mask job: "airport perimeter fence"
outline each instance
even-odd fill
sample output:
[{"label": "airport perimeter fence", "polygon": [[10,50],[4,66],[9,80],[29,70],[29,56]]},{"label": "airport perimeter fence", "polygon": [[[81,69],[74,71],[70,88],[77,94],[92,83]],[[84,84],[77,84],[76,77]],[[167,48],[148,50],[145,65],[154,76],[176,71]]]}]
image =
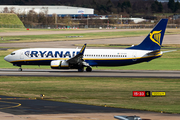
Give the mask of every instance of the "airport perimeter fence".
[{"label": "airport perimeter fence", "polygon": [[[54,25],[35,25],[37,26],[31,25],[8,25],[0,24],[0,28],[22,28],[26,27],[24,28],[39,29],[84,29],[91,28],[106,29],[135,29],[148,28],[152,28],[156,25],[149,25],[143,24],[145,25],[139,24],[129,24],[114,26],[116,25],[111,26],[103,25],[78,25],[70,26]],[[180,28],[180,25],[176,24],[169,24],[168,23],[167,28]]]},{"label": "airport perimeter fence", "polygon": [[[100,25],[79,25],[69,26],[53,25],[39,25],[35,26],[29,25],[25,25],[26,28],[41,29],[84,29],[91,28],[106,29],[137,29],[148,28],[152,28],[156,25],[148,25],[144,24],[146,25],[134,24],[126,24],[124,25],[119,26],[112,25],[114,26]],[[176,24],[169,24],[168,23],[167,28],[180,28],[180,25]]]}]

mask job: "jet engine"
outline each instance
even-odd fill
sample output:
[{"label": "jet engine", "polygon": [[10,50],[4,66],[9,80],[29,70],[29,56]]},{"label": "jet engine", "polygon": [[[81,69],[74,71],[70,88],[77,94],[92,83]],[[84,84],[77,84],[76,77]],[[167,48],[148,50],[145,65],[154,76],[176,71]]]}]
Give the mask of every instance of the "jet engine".
[{"label": "jet engine", "polygon": [[61,60],[55,60],[51,61],[51,68],[54,69],[69,69],[69,63],[67,61]]}]

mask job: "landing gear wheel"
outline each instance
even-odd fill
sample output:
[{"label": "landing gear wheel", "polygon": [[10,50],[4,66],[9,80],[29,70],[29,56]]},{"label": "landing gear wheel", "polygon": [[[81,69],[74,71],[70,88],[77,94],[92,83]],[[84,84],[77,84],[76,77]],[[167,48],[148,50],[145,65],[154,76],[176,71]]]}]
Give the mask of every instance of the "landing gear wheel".
[{"label": "landing gear wheel", "polygon": [[22,71],[22,68],[19,68],[18,71]]},{"label": "landing gear wheel", "polygon": [[91,67],[87,67],[86,70],[87,72],[91,72],[92,70],[92,68]]}]

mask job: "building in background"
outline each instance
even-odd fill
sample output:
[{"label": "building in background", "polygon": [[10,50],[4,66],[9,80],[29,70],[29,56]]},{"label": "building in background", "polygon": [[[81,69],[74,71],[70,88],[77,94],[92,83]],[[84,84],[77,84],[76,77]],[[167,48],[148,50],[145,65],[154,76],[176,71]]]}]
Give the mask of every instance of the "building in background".
[{"label": "building in background", "polygon": [[86,17],[89,16],[93,16],[94,14],[94,9],[90,8],[77,7],[65,6],[26,6],[20,5],[22,6],[18,5],[0,5],[0,12],[2,13],[6,13],[13,12],[17,14],[28,14],[28,12],[33,10],[34,11],[38,14],[42,12],[46,13],[49,16],[53,16],[51,15],[55,14],[60,17],[69,16],[75,17],[80,16]]}]

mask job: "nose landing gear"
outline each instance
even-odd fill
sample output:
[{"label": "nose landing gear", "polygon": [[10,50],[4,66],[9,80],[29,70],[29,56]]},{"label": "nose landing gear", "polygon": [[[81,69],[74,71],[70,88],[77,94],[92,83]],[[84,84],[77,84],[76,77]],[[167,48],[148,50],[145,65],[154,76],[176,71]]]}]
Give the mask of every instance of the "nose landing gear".
[{"label": "nose landing gear", "polygon": [[22,71],[22,68],[19,68],[18,71]]}]

